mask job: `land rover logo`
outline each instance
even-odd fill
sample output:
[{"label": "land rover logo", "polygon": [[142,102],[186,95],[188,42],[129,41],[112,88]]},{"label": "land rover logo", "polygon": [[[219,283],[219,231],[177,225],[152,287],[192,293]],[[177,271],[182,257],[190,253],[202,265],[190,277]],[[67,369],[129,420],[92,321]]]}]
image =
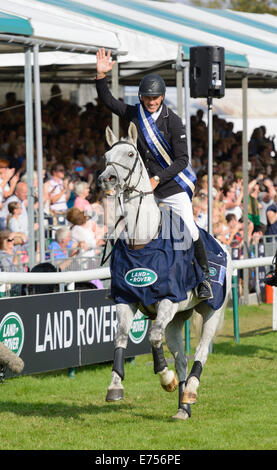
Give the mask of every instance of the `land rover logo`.
[{"label": "land rover logo", "polygon": [[125,276],[125,280],[129,285],[137,287],[143,287],[148,286],[156,282],[157,278],[158,278],[157,274],[153,271],[147,268],[135,268],[128,271]]},{"label": "land rover logo", "polygon": [[15,312],[11,312],[4,316],[1,322],[0,327],[0,342],[4,343],[9,349],[19,356],[21,352],[24,342],[24,326],[22,321],[19,315]]},{"label": "land rover logo", "polygon": [[138,310],[133,320],[132,326],[130,332],[129,331],[129,336],[133,343],[138,344],[142,342],[147,332],[148,326],[148,319]]},{"label": "land rover logo", "polygon": [[213,267],[209,267],[209,270],[210,276],[215,276],[217,272],[215,268]]}]

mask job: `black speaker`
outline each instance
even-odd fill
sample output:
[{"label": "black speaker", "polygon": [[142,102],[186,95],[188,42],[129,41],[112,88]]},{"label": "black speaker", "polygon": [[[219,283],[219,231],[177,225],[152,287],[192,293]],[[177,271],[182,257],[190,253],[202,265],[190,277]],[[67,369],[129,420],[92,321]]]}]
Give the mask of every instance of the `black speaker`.
[{"label": "black speaker", "polygon": [[220,98],[224,96],[225,90],[225,65],[224,48],[217,46],[198,46],[190,48],[190,72],[189,76],[190,88],[190,96],[194,98],[203,97],[211,97]]}]

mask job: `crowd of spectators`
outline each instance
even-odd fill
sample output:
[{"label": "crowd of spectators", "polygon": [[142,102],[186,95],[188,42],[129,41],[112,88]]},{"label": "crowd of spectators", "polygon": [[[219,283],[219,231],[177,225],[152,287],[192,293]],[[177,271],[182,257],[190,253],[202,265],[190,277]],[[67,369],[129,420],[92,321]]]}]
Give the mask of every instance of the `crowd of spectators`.
[{"label": "crowd of spectators", "polygon": [[[96,101],[88,103],[83,108],[63,98],[60,87],[53,84],[50,98],[41,104],[42,114],[43,160],[44,183],[43,190],[45,219],[56,227],[54,240],[49,238],[47,247],[48,259],[62,260],[82,254],[95,258],[100,257],[108,227],[103,208],[105,201],[101,190],[97,185],[97,178],[103,169],[104,161],[102,157],[106,149],[105,138],[105,127],[111,124],[111,113]],[[6,257],[10,261],[12,253],[18,253],[18,247],[23,248],[28,246],[28,222],[25,129],[25,112],[24,103],[18,101],[15,92],[8,92],[0,109],[0,232],[3,236],[0,263],[0,269],[4,270],[2,259]],[[223,243],[230,246],[241,246],[244,237],[243,216],[242,153],[242,132],[234,132],[233,123],[213,115],[213,234]],[[276,195],[277,177],[276,156],[273,137],[268,137],[265,127],[262,125],[253,131],[249,144],[248,216],[249,220],[248,240],[257,242],[263,235],[277,235],[277,215]],[[191,118],[192,164],[197,175],[197,182],[193,206],[195,219],[199,226],[207,229],[208,189],[207,179],[208,147],[208,130],[203,111],[199,109]],[[120,122],[121,136],[126,135],[126,123]],[[34,188],[37,189],[37,175],[35,170],[34,175]],[[25,260],[28,259],[28,250],[25,250]],[[11,251],[10,243],[16,245]],[[64,227],[59,225],[62,219]],[[38,203],[35,199],[35,210]]]},{"label": "crowd of spectators", "polygon": [[[276,153],[274,142],[274,136],[270,137],[266,135],[266,129],[263,125],[253,130],[248,146],[249,150],[248,173],[248,192],[246,197],[243,192],[242,149],[242,131],[234,132],[233,123],[214,115],[213,122],[213,212],[212,228],[214,236],[224,244],[231,247],[242,247],[245,237],[248,241],[248,245],[257,243],[261,240],[270,241],[277,238],[277,176]],[[196,223],[204,229],[208,229],[208,179],[207,175],[208,143],[208,129],[203,117],[203,112],[200,108],[191,119],[192,151],[192,164],[197,175],[197,182],[193,206]],[[248,232],[246,238],[244,232],[243,215],[243,201],[247,196],[248,210]]]}]

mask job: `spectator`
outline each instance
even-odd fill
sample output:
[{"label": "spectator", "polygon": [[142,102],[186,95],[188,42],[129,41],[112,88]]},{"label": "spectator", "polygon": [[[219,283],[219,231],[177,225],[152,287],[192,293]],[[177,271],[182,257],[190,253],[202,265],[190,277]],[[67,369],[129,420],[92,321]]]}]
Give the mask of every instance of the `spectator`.
[{"label": "spectator", "polygon": [[261,182],[260,183],[260,190],[261,190],[258,196],[258,200],[261,205],[260,218],[260,224],[261,230],[264,234],[266,230],[268,222],[267,215],[267,208],[273,204],[276,194],[276,190],[274,185],[271,179],[267,177]]},{"label": "spectator", "polygon": [[223,191],[223,200],[225,207],[225,215],[232,213],[235,214],[236,217],[238,221],[242,218],[242,210],[241,206],[243,197],[243,188],[240,184],[239,188],[240,190],[239,195],[236,194],[236,185],[234,182],[230,184],[229,182],[225,182],[223,186],[222,193]]},{"label": "spectator", "polygon": [[[267,207],[266,213],[267,219],[267,227],[265,233],[265,235],[275,235],[275,239],[276,241],[277,231],[277,205],[275,201],[273,201],[273,203]],[[272,238],[266,238],[267,241],[270,242],[272,241]]]},{"label": "spectator", "polygon": [[65,178],[64,173],[64,167],[61,163],[57,163],[52,166],[51,172],[51,177],[49,181],[48,187],[50,200],[50,210],[55,214],[66,214],[67,210],[67,202],[70,196],[71,191],[73,188],[73,183],[69,183],[69,179]]},{"label": "spectator", "polygon": [[28,237],[28,233],[23,231],[27,229],[21,217],[22,212],[22,208],[21,204],[17,201],[13,201],[8,204],[8,206],[9,214],[7,218],[7,228],[13,232],[17,240],[18,245],[19,244],[23,244],[27,242]]},{"label": "spectator", "polygon": [[194,197],[192,201],[193,212],[194,216],[195,223],[196,223],[198,227],[202,228],[207,231],[208,225],[207,201],[199,197]]},{"label": "spectator", "polygon": [[19,181],[16,186],[14,194],[7,198],[1,211],[1,215],[5,220],[5,227],[7,223],[7,218],[9,214],[8,206],[10,202],[16,201],[21,205],[22,211],[20,215],[22,231],[28,235],[28,219],[27,206],[28,202],[27,200],[28,190],[27,183]]},{"label": "spectator", "polygon": [[94,257],[99,250],[96,248],[102,246],[104,242],[102,238],[97,238],[96,225],[94,221],[85,216],[84,212],[75,207],[68,210],[67,216],[67,220],[72,224],[71,231],[72,240],[79,244],[81,243],[84,250],[84,256],[90,256]]},{"label": "spectator", "polygon": [[79,252],[81,247],[78,243],[74,243],[71,238],[71,233],[69,227],[60,227],[56,232],[55,237],[55,241],[51,242],[48,247],[48,250],[46,254],[46,259],[50,261],[53,257],[60,269],[63,270],[69,267],[71,263],[71,258],[75,257]]},{"label": "spectator", "polygon": [[[16,272],[24,270],[20,262],[20,257],[16,254],[14,246],[14,234],[9,230],[4,230],[0,232],[0,271],[11,272]],[[21,285],[12,284],[10,292],[11,296],[20,295],[22,294],[22,290]]]},{"label": "spectator", "polygon": [[87,198],[89,194],[90,190],[89,185],[87,182],[78,182],[74,184],[74,189],[76,196],[76,198],[74,202],[74,206],[84,212],[87,216],[91,217],[93,213],[93,209],[90,203]]},{"label": "spectator", "polygon": [[248,198],[248,218],[253,222],[254,226],[253,232],[261,232],[260,217],[261,204],[259,203],[258,198],[260,190],[259,185],[259,184],[256,178],[249,183],[248,188],[249,197]]}]

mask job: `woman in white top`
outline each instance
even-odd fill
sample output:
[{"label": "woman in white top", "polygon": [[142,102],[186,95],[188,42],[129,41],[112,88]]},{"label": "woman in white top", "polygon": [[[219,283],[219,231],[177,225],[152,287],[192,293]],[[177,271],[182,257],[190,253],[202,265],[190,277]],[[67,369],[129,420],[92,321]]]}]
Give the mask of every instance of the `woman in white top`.
[{"label": "woman in white top", "polygon": [[83,242],[83,246],[85,247],[84,256],[91,256],[93,257],[100,251],[96,248],[102,244],[102,240],[97,240],[95,229],[95,223],[85,215],[83,211],[76,207],[74,207],[68,210],[66,218],[72,224],[71,229],[71,238],[73,242]]}]

